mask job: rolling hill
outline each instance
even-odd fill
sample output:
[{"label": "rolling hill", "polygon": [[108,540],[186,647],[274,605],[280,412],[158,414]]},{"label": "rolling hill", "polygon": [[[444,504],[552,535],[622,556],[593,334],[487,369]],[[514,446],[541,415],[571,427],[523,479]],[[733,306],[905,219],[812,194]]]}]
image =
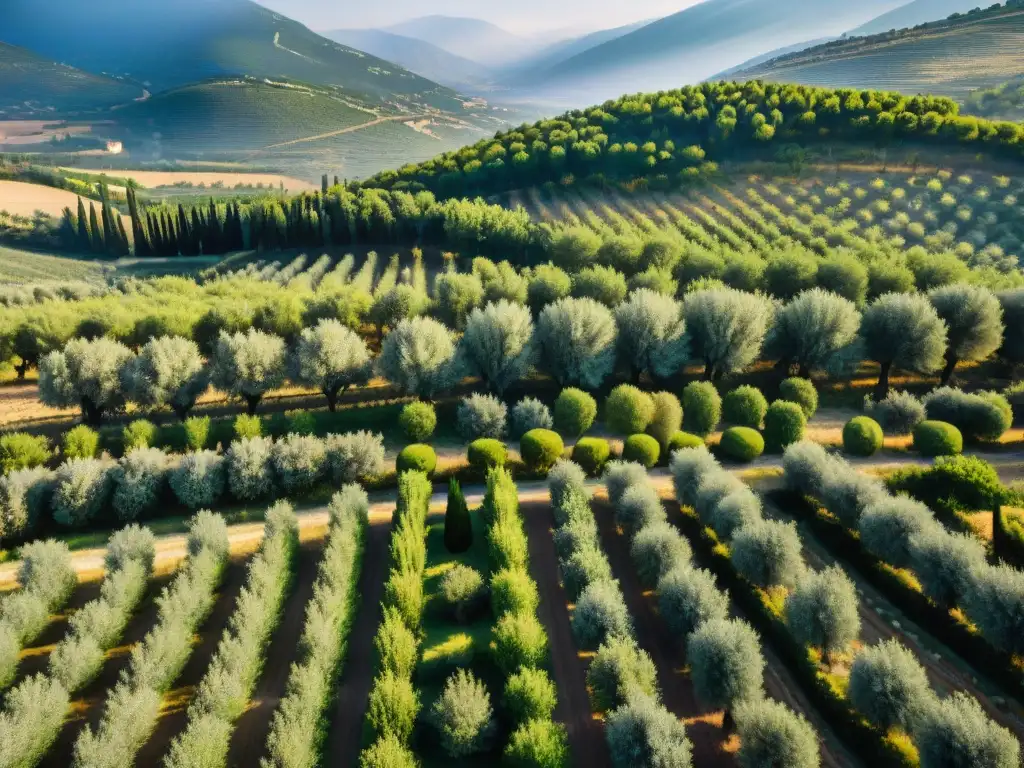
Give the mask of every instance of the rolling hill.
[{"label": "rolling hill", "polygon": [[911,28],[925,23],[942,20],[955,13],[966,13],[981,5],[977,0],[911,0],[913,1],[892,10],[849,32],[849,36],[864,36],[877,34],[899,29]]},{"label": "rolling hill", "polygon": [[143,95],[141,87],[105,76],[92,74],[45,58],[25,49],[0,42],[0,119],[36,116],[40,114],[56,112],[64,113],[92,110],[129,102]]},{"label": "rolling hill", "polygon": [[514,63],[506,74],[506,79],[529,82],[544,77],[546,72],[562,62],[600,45],[628,34],[649,24],[651,19],[632,24],[599,31],[557,42],[546,47],[534,54]]},{"label": "rolling hill", "polygon": [[538,50],[543,44],[514,35],[495,25],[478,19],[434,15],[408,20],[389,27],[384,30],[394,34],[415,38],[429,43],[459,57],[471,60],[488,67],[496,67],[509,64]]},{"label": "rolling hill", "polygon": [[896,90],[906,93],[928,92],[962,98],[975,89],[993,87],[1024,72],[1024,8],[1005,8],[1001,7],[955,19],[937,22],[913,29],[873,36],[836,41],[732,73],[736,79],[758,79],[833,87],[867,87]]}]

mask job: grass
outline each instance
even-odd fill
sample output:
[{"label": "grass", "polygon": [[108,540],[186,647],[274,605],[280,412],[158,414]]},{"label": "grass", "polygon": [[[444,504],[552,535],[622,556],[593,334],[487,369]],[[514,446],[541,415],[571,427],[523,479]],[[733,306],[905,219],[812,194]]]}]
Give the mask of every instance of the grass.
[{"label": "grass", "polygon": [[0,283],[14,283],[18,284],[77,281],[100,284],[117,277],[136,277],[140,278],[171,274],[189,274],[214,265],[219,261],[219,257],[177,257],[173,259],[138,259],[100,260],[90,256],[61,256],[0,246]]}]

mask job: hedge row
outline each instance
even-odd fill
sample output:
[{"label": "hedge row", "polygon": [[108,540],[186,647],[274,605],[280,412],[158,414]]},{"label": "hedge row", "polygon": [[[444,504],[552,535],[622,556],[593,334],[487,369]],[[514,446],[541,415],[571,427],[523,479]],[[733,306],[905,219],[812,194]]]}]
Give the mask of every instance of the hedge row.
[{"label": "hedge row", "polygon": [[325,714],[347,646],[347,635],[358,600],[356,585],[361,569],[369,506],[367,495],[358,485],[347,485],[334,496],[329,506],[330,523],[326,545],[319,566],[310,601],[307,606],[302,636],[300,640],[301,657],[291,668],[285,694],[274,714],[267,740],[267,755],[262,764],[267,767],[308,766],[318,764],[326,727]]},{"label": "hedge row", "polygon": [[108,700],[98,729],[85,728],[75,743],[73,765],[77,768],[131,764],[157,724],[162,697],[180,674],[192,652],[194,634],[211,610],[229,552],[229,542],[226,523],[223,518],[206,511],[197,514],[190,524],[187,540],[188,561],[159,599],[160,611],[156,625],[141,643],[133,649],[130,665]]},{"label": "hedge row", "polygon": [[373,743],[362,752],[361,763],[365,766],[415,765],[415,760],[409,747],[421,703],[412,679],[418,657],[424,606],[423,576],[426,562],[426,525],[432,489],[429,479],[421,472],[409,471],[400,475],[398,497],[391,540],[391,565],[383,602],[384,618],[375,642],[378,652],[378,669],[369,698],[367,720]]},{"label": "hedge row", "polygon": [[234,612],[188,710],[188,723],[184,731],[176,737],[164,762],[166,768],[181,768],[226,766],[233,725],[244,712],[262,671],[266,649],[281,617],[281,610],[290,587],[294,558],[298,545],[298,520],[290,504],[280,501],[267,512],[264,527],[265,534],[259,550],[248,566],[247,582],[238,597]]}]

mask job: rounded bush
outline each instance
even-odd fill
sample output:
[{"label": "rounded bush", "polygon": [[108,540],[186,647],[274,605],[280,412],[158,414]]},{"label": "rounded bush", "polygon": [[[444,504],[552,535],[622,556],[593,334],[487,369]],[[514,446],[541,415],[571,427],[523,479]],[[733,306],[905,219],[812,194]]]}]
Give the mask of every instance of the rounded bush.
[{"label": "rounded bush", "polygon": [[504,754],[504,761],[515,768],[565,768],[569,762],[569,753],[565,726],[547,719],[533,719],[524,723],[512,733]]},{"label": "rounded bush", "polygon": [[406,404],[401,411],[399,418],[399,425],[407,437],[415,443],[422,443],[430,439],[434,433],[437,423],[437,417],[434,407],[428,403],[417,401]]},{"label": "rounded bush", "polygon": [[557,688],[543,669],[523,668],[508,678],[505,687],[504,698],[505,704],[518,724],[535,719],[550,719],[557,703]]},{"label": "rounded bush", "polygon": [[169,477],[171,489],[182,504],[191,509],[213,508],[223,494],[226,483],[225,459],[211,451],[198,451],[184,455],[177,468],[171,470]]},{"label": "rounded bush", "polygon": [[558,557],[562,560],[569,558],[573,553],[585,548],[593,547],[598,540],[598,531],[593,517],[583,517],[579,516],[567,521],[554,532],[553,539]]},{"label": "rounded bush", "polygon": [[608,427],[617,433],[627,435],[644,432],[654,417],[654,402],[651,396],[634,386],[624,384],[613,389],[605,402],[605,419]]},{"label": "rounded bush", "polygon": [[720,540],[730,541],[735,533],[746,525],[760,520],[762,511],[760,499],[750,488],[744,485],[720,498],[710,513],[710,525]]},{"label": "rounded bush", "polygon": [[904,496],[887,496],[866,508],[860,516],[858,525],[862,546],[885,563],[897,568],[904,568],[910,566],[910,540],[935,522],[932,512],[926,505]]},{"label": "rounded bush", "polygon": [[926,418],[925,409],[923,403],[911,394],[903,391],[891,391],[884,400],[876,402],[869,397],[865,403],[865,411],[866,415],[876,420],[887,434],[896,435],[906,435],[911,434],[914,428]]},{"label": "rounded bush", "polygon": [[586,474],[581,467],[571,460],[559,459],[548,473],[548,486],[558,525],[564,524],[573,515],[569,514],[563,516],[567,504],[581,502],[589,507],[589,494],[586,490]]},{"label": "rounded bush", "polygon": [[124,456],[113,470],[114,489],[112,505],[120,520],[125,521],[132,521],[155,507],[163,493],[167,479],[167,471],[168,457],[158,448],[136,448]]},{"label": "rounded bush", "polygon": [[802,440],[806,424],[806,416],[800,405],[788,401],[780,400],[771,404],[765,418],[765,427],[764,434],[766,449],[772,452],[782,452],[789,446]]},{"label": "rounded bush", "polygon": [[684,389],[682,400],[684,416],[684,421],[683,425],[686,432],[705,437],[716,429],[721,419],[722,407],[722,400],[715,386],[709,382],[693,382]]},{"label": "rounded bush", "polygon": [[595,541],[571,553],[568,558],[562,561],[560,567],[565,593],[570,602],[575,602],[589,585],[602,581],[610,580],[612,575],[610,565],[604,553]]},{"label": "rounded bush", "polygon": [[647,469],[639,463],[616,460],[609,463],[603,475],[603,479],[606,486],[609,499],[613,505],[617,506],[625,492],[635,485],[649,485]]},{"label": "rounded bush", "polygon": [[592,437],[583,437],[578,440],[573,449],[572,460],[577,464],[591,477],[597,477],[603,472],[611,454],[610,444],[604,439]]},{"label": "rounded bush", "polygon": [[670,454],[682,449],[702,447],[706,445],[703,437],[682,431],[678,431],[672,435],[669,441],[668,447]]},{"label": "rounded bush", "polygon": [[676,396],[668,392],[658,392],[651,396],[654,403],[654,417],[647,428],[647,432],[657,439],[662,446],[667,448],[673,436],[678,433],[681,428],[683,419],[682,405]]},{"label": "rounded bush", "polygon": [[636,535],[631,546],[631,556],[641,584],[650,588],[655,587],[663,576],[678,566],[688,564],[692,556],[689,544],[674,526],[665,521],[657,521],[644,526]]},{"label": "rounded bush", "polygon": [[458,622],[464,623],[472,618],[481,601],[484,594],[484,583],[483,578],[478,571],[468,566],[458,564],[446,571],[441,580],[439,594]]},{"label": "rounded bush", "polygon": [[914,653],[906,648],[895,638],[862,649],[855,658],[850,670],[848,689],[850,701],[859,713],[883,731],[897,725],[907,731],[912,729],[930,698],[932,691],[927,675]]},{"label": "rounded bush", "polygon": [[0,537],[24,536],[31,533],[47,516],[50,506],[50,496],[53,489],[53,473],[42,467],[14,470],[0,477]]},{"label": "rounded bush", "polygon": [[993,720],[973,696],[955,690],[947,697],[935,702],[925,710],[915,730],[915,741],[919,749],[921,768],[973,768],[978,767],[1007,768],[1020,765],[1020,745],[1011,731]]},{"label": "rounded bush", "polygon": [[84,425],[78,425],[64,434],[62,445],[62,451],[64,459],[72,459],[93,458],[97,455],[99,448],[99,434],[94,430]]},{"label": "rounded bush", "polygon": [[54,520],[61,526],[74,527],[86,525],[94,521],[107,506],[112,488],[113,465],[98,459],[88,458],[66,460],[56,472],[55,484],[51,502]]},{"label": "rounded bush", "polygon": [[271,454],[271,459],[277,478],[286,494],[302,493],[309,490],[323,477],[326,455],[324,443],[321,439],[310,435],[292,434],[283,438],[274,444]]},{"label": "rounded bush", "polygon": [[565,448],[562,439],[556,432],[542,429],[535,429],[525,434],[520,441],[520,450],[521,456],[528,469],[539,474],[546,474],[562,456]]},{"label": "rounded bush", "polygon": [[534,429],[552,429],[554,422],[549,408],[540,401],[534,398],[527,397],[520,401],[513,407],[511,415],[512,437],[516,439]]},{"label": "rounded bush", "polygon": [[644,482],[630,487],[621,496],[616,505],[615,518],[618,525],[631,537],[650,524],[666,520],[667,516],[657,492],[651,484],[645,480]]},{"label": "rounded bush", "polygon": [[681,565],[673,569],[659,581],[657,591],[659,610],[671,632],[684,641],[690,634],[707,621],[726,618],[729,613],[729,599],[725,592],[717,588],[715,577],[707,570],[693,568],[688,565]]},{"label": "rounded bush", "polygon": [[576,438],[584,434],[593,424],[597,414],[597,404],[593,397],[579,389],[573,388],[566,388],[559,394],[554,407],[554,424],[557,431],[563,435],[572,438]]},{"label": "rounded bush", "polygon": [[493,631],[493,648],[494,660],[504,674],[509,675],[523,667],[539,668],[547,658],[547,636],[542,626],[533,613],[520,612],[504,614],[497,622]]},{"label": "rounded bush", "polygon": [[380,737],[360,754],[360,768],[418,768],[419,762],[413,752],[395,735],[390,733]]},{"label": "rounded bush", "polygon": [[227,464],[228,486],[230,493],[236,500],[249,501],[268,496],[273,492],[275,483],[272,461],[273,443],[269,437],[242,438],[232,443],[225,456]]},{"label": "rounded bush", "polygon": [[808,420],[812,418],[818,409],[818,393],[812,382],[809,379],[794,377],[785,380],[779,385],[780,400],[797,403],[801,408]]},{"label": "rounded bush", "polygon": [[795,525],[773,520],[761,520],[745,526],[736,533],[732,543],[732,559],[737,571],[745,578],[756,586],[766,589],[777,586],[791,587],[798,583],[804,572],[805,568],[801,553],[801,541]]},{"label": "rounded bush", "polygon": [[784,704],[769,699],[740,705],[735,715],[740,741],[740,747],[737,757],[740,768],[760,768],[764,766],[785,766],[789,768],[819,768],[820,762],[818,738],[814,729],[803,716],[797,714]]},{"label": "rounded bush", "polygon": [[458,407],[456,420],[459,433],[465,439],[470,441],[482,438],[501,439],[505,436],[507,421],[507,406],[495,396],[476,393],[462,399]]},{"label": "rounded bush", "polygon": [[682,721],[651,697],[638,693],[631,697],[627,704],[614,710],[607,720],[606,734],[612,767],[617,768],[634,768],[638,766],[657,766],[667,768],[689,768],[692,764],[692,748]]},{"label": "rounded bush", "polygon": [[937,421],[923,421],[915,427],[913,433],[913,447],[924,456],[928,457],[951,456],[960,454],[963,449],[963,438],[960,430],[951,424]]},{"label": "rounded bush", "polygon": [[156,426],[150,421],[143,419],[138,419],[127,425],[123,430],[122,434],[123,450],[127,453],[137,448],[147,448],[153,445],[156,440],[158,430]]},{"label": "rounded bush", "polygon": [[536,609],[539,602],[539,597],[536,583],[532,579],[526,571],[519,569],[503,569],[493,575],[490,584],[490,596],[492,612],[497,617],[510,613],[533,613]]},{"label": "rounded bush", "polygon": [[431,446],[423,444],[413,444],[405,447],[398,455],[396,462],[396,469],[399,475],[407,471],[415,471],[422,472],[430,476],[436,468],[437,458],[435,451]]},{"label": "rounded bush", "polygon": [[649,655],[638,647],[632,638],[614,638],[599,648],[587,671],[587,683],[594,711],[604,713],[626,704],[630,696],[637,692],[656,697],[658,690],[655,666]]},{"label": "rounded bush", "polygon": [[866,416],[861,416],[851,419],[843,428],[843,441],[844,451],[852,456],[868,457],[874,455],[882,447],[884,436],[881,426],[874,420]]},{"label": "rounded bush", "polygon": [[1012,408],[1006,398],[994,392],[967,393],[952,387],[942,387],[928,394],[923,401],[928,420],[947,422],[957,427],[968,439],[980,441],[996,441],[1011,427],[1013,418]]},{"label": "rounded bush", "polygon": [[233,423],[233,430],[236,440],[254,439],[262,436],[263,428],[261,419],[258,415],[240,414],[235,419]]},{"label": "rounded bush", "polygon": [[661,449],[657,440],[649,435],[643,434],[635,434],[626,439],[623,448],[622,457],[624,461],[637,463],[648,469],[652,468],[657,464],[660,457]]},{"label": "rounded bush", "polygon": [[507,460],[508,449],[500,440],[488,438],[480,438],[470,444],[467,454],[468,462],[472,467],[483,470],[504,466]]},{"label": "rounded bush", "polygon": [[19,470],[30,469],[44,465],[51,457],[48,440],[43,436],[36,436],[25,433],[11,433],[0,435],[0,475]]},{"label": "rounded bush", "polygon": [[729,423],[738,426],[760,429],[768,409],[768,402],[759,389],[749,385],[743,385],[731,391],[724,397],[722,405],[723,420]]},{"label": "rounded bush", "polygon": [[732,710],[736,705],[760,699],[762,694],[764,662],[757,633],[744,621],[737,619],[715,619],[702,624],[689,639],[687,655],[691,668],[691,677],[697,698],[706,706],[715,709]]},{"label": "rounded bush", "polygon": [[585,589],[576,604],[571,623],[573,633],[579,648],[586,650],[595,650],[613,638],[629,638],[632,633],[632,623],[623,597],[617,583],[609,580],[593,583]]},{"label": "rounded bush", "polygon": [[764,451],[764,439],[761,434],[754,429],[747,427],[731,427],[723,433],[719,448],[723,455],[738,462],[750,462],[762,455]]}]

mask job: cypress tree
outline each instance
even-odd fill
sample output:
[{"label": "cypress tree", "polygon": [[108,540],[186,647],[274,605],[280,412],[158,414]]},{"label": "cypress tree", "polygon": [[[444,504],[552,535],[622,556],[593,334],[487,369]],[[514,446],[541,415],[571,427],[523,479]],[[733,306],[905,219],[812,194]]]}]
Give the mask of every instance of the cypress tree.
[{"label": "cypress tree", "polygon": [[322,175],[322,194],[326,195],[329,188],[328,181],[328,176],[326,173]]},{"label": "cypress tree", "polygon": [[192,236],[191,229],[183,204],[179,203],[178,208],[178,233],[177,242],[180,255],[193,255],[191,251]]},{"label": "cypress tree", "polygon": [[204,248],[204,242],[206,227],[200,218],[199,213],[197,208],[193,207],[191,213],[191,249],[194,255],[198,255],[206,252]]},{"label": "cypress tree", "polygon": [[61,238],[65,246],[70,249],[74,249],[76,245],[77,231],[77,220],[70,207],[65,207],[62,213],[61,230]]},{"label": "cypress tree", "polygon": [[118,236],[119,255],[124,256],[130,255],[131,251],[131,245],[126,231],[124,225],[122,216],[119,215],[116,217]]},{"label": "cypress tree", "polygon": [[468,508],[458,480],[454,477],[450,479],[445,519],[444,538],[445,547],[449,552],[456,554],[466,552],[472,545],[473,539],[472,522]]},{"label": "cypress tree", "polygon": [[77,231],[77,245],[79,250],[88,251],[92,249],[92,244],[87,215],[82,198],[79,195],[78,200]]},{"label": "cypress tree", "polygon": [[152,248],[147,233],[140,216],[137,198],[134,188],[129,186],[127,190],[127,199],[132,227],[132,233],[134,244],[134,249],[136,256],[144,257],[152,255]]},{"label": "cypress tree", "polygon": [[216,204],[213,198],[210,198],[209,208],[206,225],[207,229],[206,236],[204,240],[204,253],[217,254],[224,252],[224,237]]},{"label": "cypress tree", "polygon": [[97,254],[105,253],[104,231],[100,227],[94,203],[90,203],[90,210],[89,215],[92,251]]}]

